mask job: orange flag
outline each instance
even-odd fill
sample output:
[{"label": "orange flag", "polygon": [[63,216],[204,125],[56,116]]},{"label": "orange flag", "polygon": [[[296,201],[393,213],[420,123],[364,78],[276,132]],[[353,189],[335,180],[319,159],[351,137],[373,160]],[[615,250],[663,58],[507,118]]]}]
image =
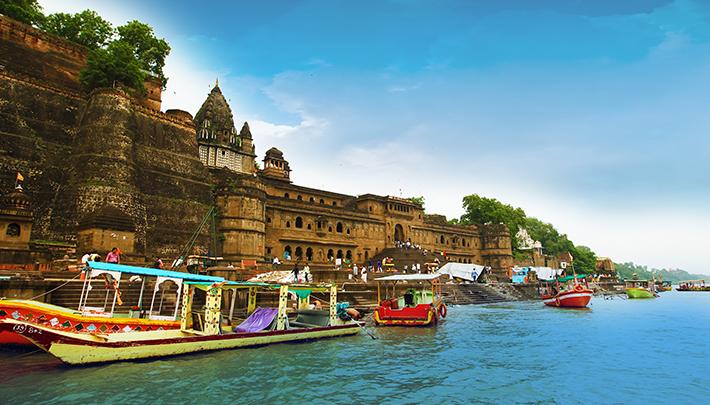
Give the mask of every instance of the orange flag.
[{"label": "orange flag", "polygon": [[20,182],[24,181],[24,178],[20,172],[17,172],[16,177],[16,181]]}]

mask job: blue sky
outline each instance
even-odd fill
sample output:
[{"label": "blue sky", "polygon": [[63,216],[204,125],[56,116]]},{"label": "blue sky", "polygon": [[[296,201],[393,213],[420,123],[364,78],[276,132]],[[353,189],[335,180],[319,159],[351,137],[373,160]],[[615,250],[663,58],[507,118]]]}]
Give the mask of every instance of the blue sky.
[{"label": "blue sky", "polygon": [[425,195],[428,211],[459,217],[462,197],[476,192],[523,208],[530,215],[551,223],[574,240],[616,260],[709,273],[705,252],[710,241],[710,137],[710,3],[690,0],[556,1],[363,1],[205,2],[198,4],[175,1],[41,1],[47,12],[93,9],[117,25],[134,18],[151,24],[174,48],[165,68],[169,79],[162,106],[196,112],[217,76],[239,123],[249,120],[259,155],[273,145],[283,150],[293,169],[292,178],[298,184],[352,194],[373,193],[408,196]]}]

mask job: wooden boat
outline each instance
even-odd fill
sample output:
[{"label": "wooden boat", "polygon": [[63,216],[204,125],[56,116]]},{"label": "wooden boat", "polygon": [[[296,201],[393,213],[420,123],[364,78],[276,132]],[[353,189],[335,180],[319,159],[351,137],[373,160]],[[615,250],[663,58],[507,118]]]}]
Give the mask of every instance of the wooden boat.
[{"label": "wooden boat", "polygon": [[[165,314],[163,308],[166,286],[176,289],[178,298],[184,281],[221,282],[223,278],[156,269],[99,262],[89,262],[82,275],[84,280],[79,305],[76,310],[37,301],[16,299],[0,299],[0,319],[12,319],[23,322],[32,327],[44,326],[53,330],[85,334],[90,333],[110,334],[137,331],[148,331],[170,329],[177,329],[181,326],[177,318],[177,304],[174,313]],[[126,311],[121,312],[121,281],[125,284],[128,280],[122,280],[123,275],[133,276],[135,281],[142,283],[137,304]],[[19,334],[6,331],[0,333],[0,344],[32,345],[32,343]],[[149,278],[155,282],[150,307],[143,308],[143,292]],[[88,306],[91,301],[95,306]]]},{"label": "wooden boat", "polygon": [[658,296],[655,291],[655,284],[648,280],[626,280],[626,285],[625,290],[629,299],[642,299],[655,298]]},{"label": "wooden boat", "polygon": [[[421,326],[436,325],[441,318],[445,318],[447,314],[447,308],[442,298],[440,278],[442,274],[403,274],[389,276],[376,279],[378,286],[378,305],[374,313],[374,320],[376,325],[387,326]],[[398,296],[396,292],[398,282],[404,282],[412,285],[403,295]]]},{"label": "wooden boat", "polygon": [[665,281],[657,280],[655,283],[657,292],[663,292],[672,291],[673,289],[672,284],[673,283],[669,281]]},{"label": "wooden boat", "polygon": [[701,292],[710,291],[710,286],[705,285],[705,280],[691,280],[680,283],[676,291],[687,292]]},{"label": "wooden boat", "polygon": [[[243,282],[230,282],[224,281],[219,283],[185,282],[182,297],[181,324],[180,329],[143,332],[129,332],[117,334],[81,333],[58,330],[43,325],[37,326],[21,320],[7,319],[0,321],[0,330],[14,332],[20,334],[42,349],[67,364],[76,365],[160,357],[207,351],[230,349],[276,343],[301,341],[358,334],[360,325],[347,318],[343,320],[337,311],[337,286],[293,286]],[[221,309],[222,295],[224,290],[248,289],[248,318],[237,327],[224,325]],[[279,288],[279,308],[266,311],[256,309],[256,295],[259,288]],[[325,311],[307,309],[311,292],[330,292],[330,309]],[[289,291],[297,292],[299,309],[294,320],[290,321],[287,315]],[[195,291],[205,291],[206,301],[204,314],[191,311]],[[232,294],[232,312],[236,294]]]},{"label": "wooden boat", "polygon": [[[543,282],[543,289],[540,294],[544,304],[548,306],[570,308],[585,308],[589,303],[593,295],[593,291],[589,288],[586,280],[586,276],[582,275],[573,275],[555,279],[555,283],[547,282]],[[584,284],[580,283],[580,279],[584,280]]]}]

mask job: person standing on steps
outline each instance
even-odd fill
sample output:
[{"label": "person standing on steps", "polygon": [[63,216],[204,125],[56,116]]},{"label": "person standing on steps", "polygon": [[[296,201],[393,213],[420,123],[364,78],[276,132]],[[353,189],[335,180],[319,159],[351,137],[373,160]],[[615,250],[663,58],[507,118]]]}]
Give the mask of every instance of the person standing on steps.
[{"label": "person standing on steps", "polygon": [[120,262],[120,251],[117,247],[113,247],[110,252],[106,255],[105,261],[109,263],[119,264]]}]

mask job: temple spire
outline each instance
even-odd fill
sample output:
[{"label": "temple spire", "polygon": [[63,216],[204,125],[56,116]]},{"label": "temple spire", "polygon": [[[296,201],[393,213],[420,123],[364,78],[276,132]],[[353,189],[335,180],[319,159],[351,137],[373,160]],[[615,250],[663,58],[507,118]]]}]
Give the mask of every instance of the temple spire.
[{"label": "temple spire", "polygon": [[219,85],[218,77],[216,78],[215,87],[216,87],[220,86]]}]

